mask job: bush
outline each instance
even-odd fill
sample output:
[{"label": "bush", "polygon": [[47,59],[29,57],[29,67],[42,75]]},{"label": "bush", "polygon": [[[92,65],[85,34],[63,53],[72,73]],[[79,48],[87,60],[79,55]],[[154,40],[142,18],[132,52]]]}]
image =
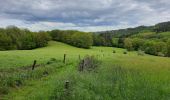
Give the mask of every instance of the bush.
[{"label": "bush", "polygon": [[130,38],[126,38],[124,41],[124,48],[125,48],[129,51],[133,50],[132,40]]},{"label": "bush", "polygon": [[82,48],[87,48],[87,49],[91,47],[93,43],[92,36],[90,33],[78,32],[74,33],[71,37],[72,43],[70,43],[74,46]]},{"label": "bush", "polygon": [[168,39],[166,46],[167,47],[166,50],[166,56],[169,57],[170,57],[170,39]]},{"label": "bush", "polygon": [[119,38],[112,38],[112,46],[117,47],[118,47],[119,44],[118,43]]},{"label": "bush", "polygon": [[123,54],[127,54],[127,51],[124,51]]},{"label": "bush", "polygon": [[162,52],[158,52],[158,56],[164,57],[165,56]]},{"label": "bush", "polygon": [[132,40],[132,45],[134,50],[138,50],[139,49],[143,46],[144,40],[144,39],[135,38],[133,39]]},{"label": "bush", "polygon": [[138,50],[137,54],[138,52],[138,55],[143,56],[145,55],[145,52],[141,50]]},{"label": "bush", "polygon": [[83,58],[79,63],[78,68],[79,66],[79,71],[85,71],[83,70],[91,71],[95,69],[99,66],[100,62],[98,59],[93,56],[87,56]]},{"label": "bush", "polygon": [[114,51],[113,49],[113,53],[116,53],[115,49]]}]

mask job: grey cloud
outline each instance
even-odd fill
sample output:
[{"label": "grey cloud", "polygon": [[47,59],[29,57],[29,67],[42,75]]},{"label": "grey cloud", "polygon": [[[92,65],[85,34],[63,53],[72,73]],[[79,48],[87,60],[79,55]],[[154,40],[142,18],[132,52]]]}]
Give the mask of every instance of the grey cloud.
[{"label": "grey cloud", "polygon": [[149,25],[157,23],[157,22],[170,20],[170,4],[169,0],[0,0],[0,19],[2,18],[7,20],[10,19],[17,20],[21,21],[26,24],[26,27],[35,23],[47,22],[60,23],[66,23],[66,25],[68,25],[67,23],[72,23],[76,29],[78,28],[82,29],[81,27],[85,28],[90,26],[94,29],[95,25],[97,27],[103,26],[105,27],[107,26],[111,27],[111,26],[115,27],[120,26],[124,27],[125,25],[121,23],[126,23],[126,27],[128,23],[129,27],[144,24]]}]

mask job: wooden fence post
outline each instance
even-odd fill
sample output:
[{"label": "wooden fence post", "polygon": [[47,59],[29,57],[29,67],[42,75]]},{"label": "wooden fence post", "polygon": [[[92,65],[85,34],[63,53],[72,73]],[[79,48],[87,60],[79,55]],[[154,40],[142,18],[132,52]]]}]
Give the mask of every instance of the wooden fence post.
[{"label": "wooden fence post", "polygon": [[84,59],[83,62],[82,71],[83,71],[86,65],[85,66],[86,59]]},{"label": "wooden fence post", "polygon": [[35,68],[36,62],[38,61],[34,60],[32,67],[32,70],[36,69]]},{"label": "wooden fence post", "polygon": [[84,58],[81,62],[80,60],[79,70],[80,72],[84,70],[85,62]]},{"label": "wooden fence post", "polygon": [[63,64],[64,63],[65,65],[66,61],[66,54],[64,54]]},{"label": "wooden fence post", "polygon": [[69,96],[70,92],[69,90],[70,86],[70,82],[68,81],[69,80],[65,81],[65,87],[64,85],[65,91],[65,95],[68,96]]},{"label": "wooden fence post", "polygon": [[81,56],[79,54],[79,60],[81,60]]},{"label": "wooden fence post", "polygon": [[69,89],[69,83],[71,82],[67,81],[65,83],[65,89]]}]

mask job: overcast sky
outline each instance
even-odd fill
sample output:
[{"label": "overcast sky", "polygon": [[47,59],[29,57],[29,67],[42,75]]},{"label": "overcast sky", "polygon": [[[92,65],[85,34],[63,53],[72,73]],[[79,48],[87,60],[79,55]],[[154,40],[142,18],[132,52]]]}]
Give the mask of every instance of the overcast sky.
[{"label": "overcast sky", "polygon": [[84,31],[100,31],[117,29],[130,27],[134,27],[140,25],[151,25],[155,24],[159,22],[170,21],[170,0],[0,0],[0,27],[5,27],[9,25],[13,25],[24,28],[27,28],[33,31],[43,30],[62,29],[74,29]]}]

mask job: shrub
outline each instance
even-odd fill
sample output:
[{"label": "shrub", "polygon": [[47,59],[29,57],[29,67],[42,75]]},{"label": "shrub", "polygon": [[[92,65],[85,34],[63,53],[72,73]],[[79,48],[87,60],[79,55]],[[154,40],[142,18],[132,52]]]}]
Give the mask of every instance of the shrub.
[{"label": "shrub", "polygon": [[119,44],[118,43],[119,38],[112,38],[112,46],[117,47],[118,47]]},{"label": "shrub", "polygon": [[93,45],[92,34],[91,33],[77,32],[75,33],[71,36],[71,41],[72,41],[71,45],[82,48],[87,48],[88,49]]},{"label": "shrub", "polygon": [[145,55],[145,52],[141,50],[138,50],[137,54],[138,52],[138,55],[143,56]]},{"label": "shrub", "polygon": [[125,48],[129,51],[133,50],[132,40],[130,38],[126,38],[124,41],[124,48]]},{"label": "shrub", "polygon": [[167,46],[167,49],[166,56],[170,57],[170,39],[168,39],[167,44],[166,48]]},{"label": "shrub", "polygon": [[113,49],[113,53],[116,53],[115,49],[114,51]]},{"label": "shrub", "polygon": [[144,40],[143,39],[135,38],[133,39],[132,40],[132,45],[134,50],[138,50],[139,49],[143,46]]},{"label": "shrub", "polygon": [[157,52],[159,53],[156,55],[163,57],[166,55],[161,52]]},{"label": "shrub", "polygon": [[95,69],[99,66],[100,62],[98,59],[93,56],[87,56],[83,58],[79,63],[79,71],[81,71],[86,70],[91,71]]},{"label": "shrub", "polygon": [[53,64],[51,63],[61,62],[55,58],[50,58],[50,60],[45,64]]},{"label": "shrub", "polygon": [[127,54],[127,51],[124,51],[123,54]]}]

